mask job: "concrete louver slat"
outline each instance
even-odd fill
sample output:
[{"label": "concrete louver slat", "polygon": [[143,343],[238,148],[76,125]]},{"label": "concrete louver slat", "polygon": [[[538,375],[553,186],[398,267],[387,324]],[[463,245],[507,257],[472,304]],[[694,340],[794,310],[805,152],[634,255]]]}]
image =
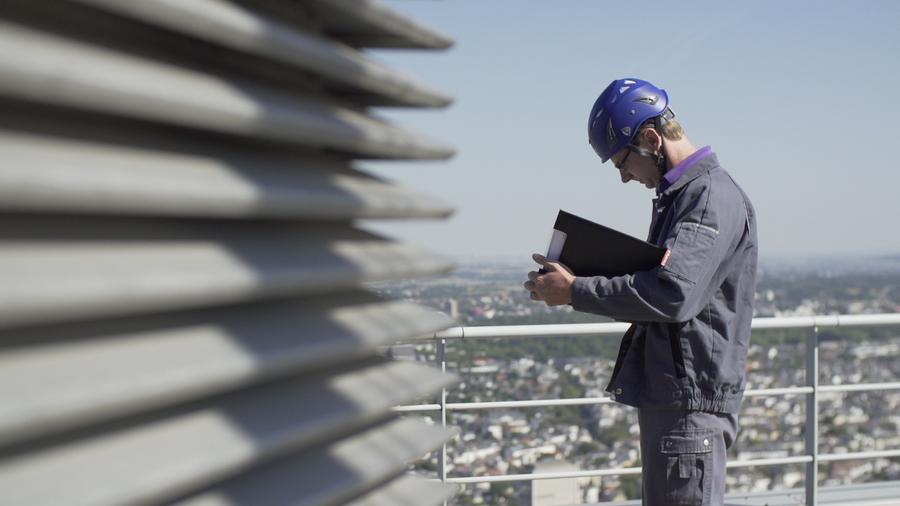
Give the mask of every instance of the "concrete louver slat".
[{"label": "concrete louver slat", "polygon": [[[218,398],[149,421],[56,444],[27,453],[0,458],[0,484],[4,505],[65,504],[71,506],[102,504],[143,504],[169,500],[248,470],[272,458],[297,452],[307,446],[343,437],[385,417],[391,406],[425,396],[455,380],[439,370],[410,362],[378,362],[359,369],[312,379],[303,377],[264,385]],[[414,424],[400,422],[362,436],[350,436],[348,441],[336,443],[337,450],[320,455],[314,450],[304,450],[298,460],[309,462],[309,467],[347,466],[372,465],[373,469],[353,469],[369,477],[402,469],[403,462],[426,452],[443,439],[445,431],[433,428],[418,434]],[[317,481],[316,471],[309,468],[309,475],[300,472],[302,464],[294,469],[306,481]],[[347,446],[352,446],[362,455],[347,453]],[[322,476],[328,482],[338,477]]]},{"label": "concrete louver slat", "polygon": [[0,215],[0,328],[101,318],[244,302],[264,297],[287,296],[335,292],[354,288],[365,282],[443,273],[452,269],[452,262],[419,249],[346,226],[319,226],[287,222],[226,222],[68,218],[61,219],[50,216]]},{"label": "concrete louver slat", "polygon": [[412,159],[442,159],[454,154],[451,148],[352,110],[309,97],[304,98],[187,68],[126,54],[0,21],[0,95],[8,98],[227,134],[350,153],[360,157]]},{"label": "concrete louver slat", "polygon": [[0,447],[127,416],[230,391],[274,377],[300,373],[358,359],[385,344],[429,336],[453,323],[447,315],[405,302],[384,300],[364,292],[351,292],[332,295],[264,302],[199,311],[172,313],[99,322],[0,331],[0,421]]},{"label": "concrete louver slat", "polygon": [[376,489],[359,498],[345,504],[345,506],[433,506],[441,504],[454,496],[457,491],[457,487],[411,475],[404,475]]},{"label": "concrete louver slat", "polygon": [[353,46],[431,49],[446,49],[454,43],[452,39],[413,20],[376,0],[310,0],[308,3],[316,12],[325,32]]},{"label": "concrete louver slat", "polygon": [[425,424],[415,419],[401,419],[375,428],[362,434],[306,454],[289,457],[270,463],[185,500],[174,503],[180,506],[252,506],[262,504],[274,505],[327,506],[340,504],[373,488],[401,472],[409,461],[420,457],[453,435],[453,431]]},{"label": "concrete louver slat", "polygon": [[146,148],[126,147],[47,136],[17,133],[0,129],[0,207],[5,211],[59,212],[224,218],[261,218],[335,220],[386,218],[435,218],[448,216],[453,211],[450,206],[399,185],[390,183],[348,168],[346,164],[309,161],[220,148],[210,153],[178,153]]},{"label": "concrete louver slat", "polygon": [[335,82],[367,92],[385,96],[400,105],[440,107],[448,105],[452,99],[402,74],[365,57],[356,49],[295,28],[274,18],[255,12],[247,5],[240,5],[220,0],[144,0],[140,2],[123,2],[119,0],[70,0],[112,12],[181,34],[202,40],[237,51],[281,62],[313,73]]},{"label": "concrete louver slat", "polygon": [[367,282],[445,273],[453,267],[448,260],[355,228],[357,219],[444,217],[448,207],[349,167],[353,158],[439,159],[451,156],[453,149],[377,118],[367,105],[443,106],[447,97],[381,65],[356,48],[365,45],[446,47],[450,41],[374,2],[251,0],[151,0],[140,2],[19,0],[1,9],[0,36],[0,148],[7,156],[0,166],[0,501],[4,505],[158,504],[189,500],[247,504],[338,504],[397,486],[418,486],[400,477],[410,461],[437,447],[453,433],[411,418],[393,421],[392,407],[429,398],[456,379],[421,364],[377,358],[373,350],[390,342],[425,338],[451,322],[427,309],[363,292]]}]

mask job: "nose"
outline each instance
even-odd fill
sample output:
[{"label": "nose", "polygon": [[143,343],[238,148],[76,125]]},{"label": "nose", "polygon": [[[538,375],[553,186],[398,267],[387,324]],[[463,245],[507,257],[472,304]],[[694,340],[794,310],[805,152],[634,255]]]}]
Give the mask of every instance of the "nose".
[{"label": "nose", "polygon": [[619,170],[622,183],[626,183],[633,179],[631,175],[625,170]]}]

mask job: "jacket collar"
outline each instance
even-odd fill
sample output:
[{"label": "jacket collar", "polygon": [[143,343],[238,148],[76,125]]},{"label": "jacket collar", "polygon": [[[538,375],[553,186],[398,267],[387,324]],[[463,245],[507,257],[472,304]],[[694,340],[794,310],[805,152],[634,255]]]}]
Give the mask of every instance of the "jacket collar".
[{"label": "jacket collar", "polygon": [[694,179],[700,176],[708,173],[714,168],[720,166],[715,153],[711,153],[697,161],[693,167],[683,174],[670,186],[659,194],[662,197],[667,197],[679,191],[684,186]]}]

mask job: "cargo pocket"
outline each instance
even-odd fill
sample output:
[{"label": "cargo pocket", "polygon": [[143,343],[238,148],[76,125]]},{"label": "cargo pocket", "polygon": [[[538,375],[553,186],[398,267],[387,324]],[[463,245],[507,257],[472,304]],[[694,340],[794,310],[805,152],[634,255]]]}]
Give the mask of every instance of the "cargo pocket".
[{"label": "cargo pocket", "polygon": [[696,429],[698,430],[674,431],[662,436],[660,443],[660,452],[666,456],[666,494],[667,504],[676,505],[707,506],[710,501],[712,481],[712,455],[714,431],[710,429]]},{"label": "cargo pocket", "polygon": [[710,268],[709,259],[719,234],[718,230],[708,226],[692,222],[686,222],[678,224],[675,237],[669,246],[670,253],[662,265],[662,271],[670,273],[692,284],[697,283],[706,269]]}]

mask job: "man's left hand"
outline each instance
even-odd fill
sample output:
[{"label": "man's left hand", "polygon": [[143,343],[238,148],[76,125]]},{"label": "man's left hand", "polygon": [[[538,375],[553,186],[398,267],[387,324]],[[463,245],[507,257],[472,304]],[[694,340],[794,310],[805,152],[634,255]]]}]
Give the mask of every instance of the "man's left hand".
[{"label": "man's left hand", "polygon": [[575,276],[570,269],[561,263],[547,260],[543,255],[533,254],[532,259],[541,265],[548,273],[542,274],[535,271],[528,272],[528,280],[523,285],[530,293],[531,300],[543,301],[549,306],[555,306],[572,303],[572,287],[574,283]]}]

